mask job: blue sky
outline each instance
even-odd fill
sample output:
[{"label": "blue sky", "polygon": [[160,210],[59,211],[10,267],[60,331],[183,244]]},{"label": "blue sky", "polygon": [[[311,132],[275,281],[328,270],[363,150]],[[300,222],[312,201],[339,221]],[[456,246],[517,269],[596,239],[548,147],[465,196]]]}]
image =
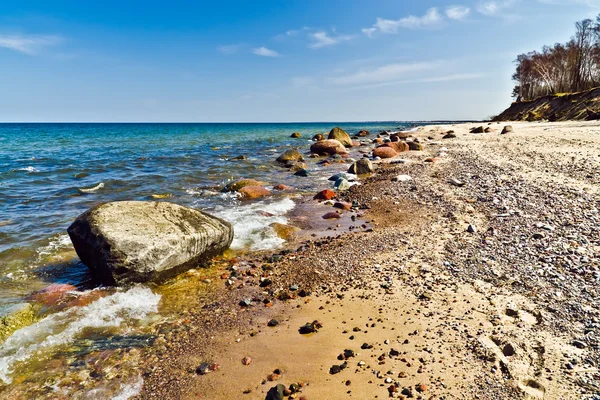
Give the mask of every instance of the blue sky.
[{"label": "blue sky", "polygon": [[600,0],[366,1],[338,0],[316,1],[132,1],[52,1],[2,0],[0,7],[0,121],[316,121],[482,119],[504,110],[511,101],[513,62],[517,54],[569,39],[574,31],[574,22],[600,13]]}]

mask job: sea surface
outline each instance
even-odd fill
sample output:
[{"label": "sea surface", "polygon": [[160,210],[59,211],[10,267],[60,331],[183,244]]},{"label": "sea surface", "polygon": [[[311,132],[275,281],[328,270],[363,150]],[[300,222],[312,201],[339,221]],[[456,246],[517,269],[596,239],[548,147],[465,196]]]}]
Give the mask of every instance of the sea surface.
[{"label": "sea surface", "polygon": [[[295,176],[274,163],[275,158],[285,150],[296,147],[306,153],[312,136],[338,126],[352,135],[363,129],[372,131],[371,139],[381,130],[394,131],[411,128],[414,124],[399,121],[352,123],[206,123],[148,124],[144,123],[0,124],[0,305],[1,315],[28,304],[37,292],[49,286],[59,293],[67,285],[73,285],[75,294],[88,297],[90,292],[97,290],[85,267],[76,257],[65,229],[79,214],[100,203],[119,200],[147,200],[168,201],[203,209],[233,223],[235,235],[232,247],[237,250],[265,250],[277,248],[284,244],[269,225],[274,222],[286,223],[286,216],[295,206],[295,197],[313,191],[330,175],[331,171],[318,171],[316,164],[310,164],[315,173],[310,179]],[[91,330],[98,336],[105,332],[129,332],[157,312],[161,297],[146,287],[112,291],[68,307],[36,309],[36,319],[33,324],[18,330],[0,344],[0,385],[10,385],[20,370],[31,374],[33,360],[52,359],[62,347],[81,340]],[[257,202],[244,202],[233,194],[220,191],[227,183],[242,178],[253,178],[267,182],[267,187],[280,183],[296,188],[293,194],[278,194]],[[290,139],[291,132],[301,132],[302,139]],[[240,155],[247,156],[245,160],[231,160]],[[139,381],[123,385],[139,386]]]}]

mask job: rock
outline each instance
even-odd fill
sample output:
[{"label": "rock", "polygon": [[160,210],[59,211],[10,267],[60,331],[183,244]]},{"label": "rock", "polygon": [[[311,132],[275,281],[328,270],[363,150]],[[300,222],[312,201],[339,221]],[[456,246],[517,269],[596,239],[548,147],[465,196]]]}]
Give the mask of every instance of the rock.
[{"label": "rock", "polygon": [[391,180],[394,182],[407,182],[412,180],[412,177],[408,175],[398,175]]},{"label": "rock", "polygon": [[304,161],[303,157],[299,151],[290,149],[286,151],[277,158],[277,162],[284,163],[288,162],[289,161]]},{"label": "rock", "polygon": [[330,132],[328,136],[328,139],[333,139],[338,141],[343,145],[346,147],[352,147],[353,145],[352,140],[348,134],[345,131],[338,127],[334,127]]},{"label": "rock", "polygon": [[431,157],[424,160],[425,163],[434,163],[440,160],[438,159],[440,158],[435,157]]},{"label": "rock", "polygon": [[390,139],[395,138],[399,139],[398,140],[402,139],[406,139],[410,137],[411,136],[411,132],[401,131],[390,135]]},{"label": "rock", "polygon": [[273,189],[279,191],[283,191],[292,189],[291,187],[283,184],[279,184],[275,186],[274,185]]},{"label": "rock", "polygon": [[283,384],[279,384],[276,386],[271,388],[267,393],[265,400],[283,400],[284,398],[284,393],[286,392],[286,388]]},{"label": "rock", "polygon": [[309,171],[305,169],[300,169],[294,173],[295,176],[304,177],[308,177],[309,175]]},{"label": "rock", "polygon": [[423,151],[423,147],[422,144],[415,142],[409,142],[407,143],[410,151]]},{"label": "rock", "polygon": [[246,186],[261,186],[265,184],[264,182],[259,181],[252,179],[242,179],[235,182],[228,184],[224,189],[224,191],[229,192],[236,192]]},{"label": "rock", "polygon": [[508,343],[503,347],[502,352],[504,356],[509,357],[513,356],[515,353],[515,348],[512,344]]},{"label": "rock", "polygon": [[352,164],[348,171],[348,173],[359,175],[371,173],[375,172],[372,164],[371,161],[365,158],[363,158],[359,160]]},{"label": "rock", "polygon": [[336,140],[332,139],[325,140],[319,141],[311,145],[310,149],[311,153],[322,155],[326,155],[343,154],[347,152],[343,144]]},{"label": "rock", "polygon": [[246,366],[250,365],[252,363],[252,359],[249,357],[247,356],[242,359],[242,364]]},{"label": "rock", "polygon": [[352,207],[352,203],[342,202],[336,202],[333,206],[334,208],[338,208],[345,211],[350,211]]},{"label": "rock", "polygon": [[293,172],[297,172],[301,170],[305,170],[308,168],[305,162],[297,162],[293,165],[291,166],[290,171]]},{"label": "rock", "polygon": [[279,238],[286,240],[289,240],[295,236],[300,230],[299,228],[292,226],[280,223],[275,222],[270,225],[274,230]]},{"label": "rock", "polygon": [[478,133],[484,133],[484,127],[482,126],[479,127],[471,128],[470,133],[480,134]]},{"label": "rock", "polygon": [[513,132],[513,129],[511,125],[506,125],[508,126],[505,126],[501,132],[501,134],[505,134]]},{"label": "rock", "polygon": [[467,232],[472,233],[476,233],[477,231],[476,227],[471,224],[469,224],[467,228]]},{"label": "rock", "polygon": [[299,333],[301,334],[305,334],[316,333],[321,326],[321,325],[318,321],[314,321],[311,323],[307,323],[299,328]]},{"label": "rock", "polygon": [[341,215],[336,212],[330,212],[322,216],[323,219],[340,219],[341,217]]},{"label": "rock", "polygon": [[544,233],[540,232],[537,232],[533,233],[532,237],[535,239],[543,239],[545,237]]},{"label": "rock", "polygon": [[270,327],[274,327],[279,325],[279,321],[275,319],[271,319],[268,323],[267,325]]},{"label": "rock", "polygon": [[313,136],[312,140],[320,141],[325,140],[325,138],[323,134],[317,134]]},{"label": "rock", "polygon": [[314,197],[315,200],[329,200],[333,199],[336,195],[336,193],[334,191],[327,189],[316,194]]},{"label": "rock", "polygon": [[211,364],[207,363],[201,363],[196,369],[196,373],[199,375],[203,375],[216,371],[219,367],[219,365],[215,363]]},{"label": "rock", "polygon": [[345,172],[342,172],[335,174],[328,178],[329,181],[333,181],[334,182],[342,178],[347,180],[350,182],[357,180],[355,179],[357,178],[355,174]]},{"label": "rock", "polygon": [[373,150],[373,156],[375,157],[379,157],[383,159],[393,158],[394,157],[398,156],[398,152],[397,151],[390,147],[379,147]]},{"label": "rock", "polygon": [[484,132],[486,133],[490,133],[494,132],[494,129],[490,128],[492,127],[488,127],[486,128],[485,128]]},{"label": "rock", "polygon": [[240,155],[229,159],[231,161],[246,160],[247,158],[248,157],[244,155]]},{"label": "rock", "polygon": [[261,198],[270,195],[271,193],[269,190],[261,186],[245,186],[238,191],[242,196],[243,199],[250,200]]},{"label": "rock", "polygon": [[78,217],[67,230],[78,256],[97,278],[107,285],[120,285],[134,282],[161,281],[193,268],[228,249],[233,239],[233,228],[229,223],[198,210],[185,207],[176,204],[164,202],[123,201],[107,203],[93,208]]},{"label": "rock", "polygon": [[330,368],[329,373],[332,375],[339,373],[347,367],[347,362],[342,363],[344,364],[338,365],[334,365]]},{"label": "rock", "polygon": [[455,178],[450,178],[448,182],[452,185],[454,186],[461,187],[465,185],[465,183]]},{"label": "rock", "polygon": [[334,188],[335,188],[339,191],[344,191],[348,190],[357,183],[352,183],[347,180],[343,178],[339,178],[334,184]]},{"label": "rock", "polygon": [[455,135],[457,134],[451,133],[450,132],[446,134],[441,138],[444,139],[450,139],[458,137]]},{"label": "rock", "polygon": [[365,137],[370,135],[370,132],[367,130],[360,130],[357,134],[356,136],[359,137]]},{"label": "rock", "polygon": [[303,136],[300,133],[296,132],[295,132],[291,134],[290,137],[291,138],[300,138]]}]

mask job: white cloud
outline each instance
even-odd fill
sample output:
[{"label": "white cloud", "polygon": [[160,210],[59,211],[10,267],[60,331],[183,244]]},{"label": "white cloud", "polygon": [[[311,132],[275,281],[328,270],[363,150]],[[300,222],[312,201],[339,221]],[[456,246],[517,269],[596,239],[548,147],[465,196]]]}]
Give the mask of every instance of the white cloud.
[{"label": "white cloud", "polygon": [[267,48],[263,46],[263,47],[256,48],[252,50],[253,54],[266,57],[279,57],[280,55],[279,53],[273,50]]},{"label": "white cloud", "polygon": [[430,8],[423,16],[419,17],[411,15],[407,17],[396,20],[378,18],[375,24],[370,28],[361,29],[363,33],[370,37],[377,31],[384,33],[397,33],[400,28],[411,29],[416,29],[437,26],[443,21],[443,17],[440,13],[437,8]]},{"label": "white cloud", "polygon": [[499,15],[502,11],[511,7],[515,2],[515,0],[505,0],[503,1],[492,1],[480,2],[477,6],[477,11],[482,14],[488,16],[495,16]]},{"label": "white cloud", "polygon": [[0,47],[6,48],[26,54],[31,55],[36,55],[43,47],[56,46],[65,40],[62,37],[54,35],[0,35]]},{"label": "white cloud", "polygon": [[333,84],[342,85],[350,85],[367,84],[383,82],[397,80],[405,77],[407,74],[436,68],[441,65],[439,62],[420,62],[418,63],[402,63],[390,64],[368,70],[363,70],[355,73],[332,78],[330,80]]},{"label": "white cloud", "polygon": [[327,32],[323,31],[312,33],[308,35],[314,42],[308,46],[313,49],[320,48],[335,45],[341,42],[350,40],[355,36],[347,35],[340,35],[330,36]]},{"label": "white cloud", "polygon": [[446,14],[449,19],[456,20],[461,20],[467,17],[470,13],[470,8],[464,6],[456,5],[455,6],[451,6],[446,9]]},{"label": "white cloud", "polygon": [[223,54],[227,55],[231,55],[235,54],[241,49],[242,45],[236,44],[234,45],[222,45],[217,47],[217,51],[218,51]]},{"label": "white cloud", "polygon": [[455,74],[420,78],[388,81],[356,86],[345,87],[341,90],[360,90],[373,89],[383,87],[401,85],[421,83],[435,83],[479,79],[485,76],[483,73],[463,73],[461,74]]}]

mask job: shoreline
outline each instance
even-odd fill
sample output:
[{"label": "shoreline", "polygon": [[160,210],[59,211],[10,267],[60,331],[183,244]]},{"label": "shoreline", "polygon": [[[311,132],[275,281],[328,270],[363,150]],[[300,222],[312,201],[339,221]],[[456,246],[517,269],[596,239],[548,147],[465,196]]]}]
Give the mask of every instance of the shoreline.
[{"label": "shoreline", "polygon": [[[583,138],[593,139],[586,148],[588,152],[599,146],[600,138],[584,130],[600,131],[598,123],[515,124],[515,134],[499,136],[499,132],[477,135],[467,133],[472,124],[440,128],[425,127],[416,132],[419,137],[433,136],[439,143],[407,156],[414,163],[383,165],[377,174],[343,195],[343,199],[369,203],[367,216],[374,224],[373,232],[351,233],[310,243],[294,252],[282,252],[281,259],[272,263],[251,259],[239,261],[243,285],[230,289],[217,289],[207,310],[190,312],[185,331],[162,343],[145,369],[144,387],[138,398],[230,398],[234,396],[262,399],[275,384],[308,383],[301,391],[306,398],[363,398],[364,393],[398,397],[405,388],[418,397],[417,385],[425,384],[424,398],[472,398],[479,394],[493,399],[516,398],[572,399],[596,393],[599,355],[595,335],[598,318],[597,289],[587,283],[583,292],[572,286],[595,277],[556,267],[557,279],[550,275],[536,276],[533,283],[527,263],[536,259],[537,241],[563,240],[553,229],[564,229],[562,224],[547,231],[541,223],[549,218],[541,194],[555,188],[554,196],[567,198],[569,206],[585,207],[572,200],[572,196],[590,196],[592,203],[599,200],[587,173],[575,175],[571,169],[557,182],[546,170],[549,152],[569,158],[556,144],[567,141],[567,148]],[[369,317],[376,323],[380,311],[388,316],[384,323],[398,331],[392,336],[375,328],[350,341],[354,323],[363,331]],[[348,348],[361,355],[348,360],[349,368],[338,375],[329,375],[328,368],[341,362],[335,356]],[[298,334],[299,324],[321,319],[324,327],[310,339]],[[586,238],[590,251],[585,264],[598,265],[597,231],[590,230],[593,237]],[[570,300],[551,296],[561,288],[577,296],[583,316],[572,312]],[[365,315],[343,314],[343,309],[363,303],[365,299],[376,299]],[[213,362],[222,365],[214,374],[196,375],[195,368],[203,362]],[[403,329],[411,320],[422,322],[432,319],[437,325],[424,324],[415,336]],[[511,207],[493,202],[497,189],[503,200],[517,203],[526,209],[511,214]],[[449,155],[430,165],[421,162],[438,151],[447,146]],[[389,351],[394,345],[405,357],[385,357],[383,366],[373,358]],[[289,300],[272,300],[272,307],[264,307],[259,301],[280,292]],[[391,178],[404,172],[412,175],[412,182],[390,184]],[[460,138],[440,141],[440,133],[452,128]],[[266,291],[258,285],[263,274],[274,282]],[[273,383],[265,378],[279,367],[284,374]],[[251,307],[240,308],[238,301],[248,297],[257,299]],[[430,367],[436,352],[447,370]],[[294,296],[291,285],[312,293],[306,297]],[[447,184],[451,178],[465,179],[465,187]],[[515,232],[520,232],[515,255],[510,251]],[[279,328],[266,327],[272,317],[280,320]],[[363,342],[373,341],[374,350],[360,350]],[[538,229],[547,233],[539,240],[529,236]],[[242,365],[241,358],[248,356],[254,361],[248,366]],[[526,138],[535,144],[524,149],[521,141]],[[560,161],[548,164],[553,170],[562,168]],[[218,318],[218,324],[209,324],[224,312],[230,319]],[[403,340],[414,341],[419,348],[405,345]],[[469,223],[477,228],[475,233],[467,233]],[[544,129],[557,129],[549,138]],[[357,366],[361,358],[370,369]],[[551,211],[554,215],[561,206],[556,203]],[[539,164],[530,160],[538,154]],[[309,362],[310,368],[299,367]]]}]

